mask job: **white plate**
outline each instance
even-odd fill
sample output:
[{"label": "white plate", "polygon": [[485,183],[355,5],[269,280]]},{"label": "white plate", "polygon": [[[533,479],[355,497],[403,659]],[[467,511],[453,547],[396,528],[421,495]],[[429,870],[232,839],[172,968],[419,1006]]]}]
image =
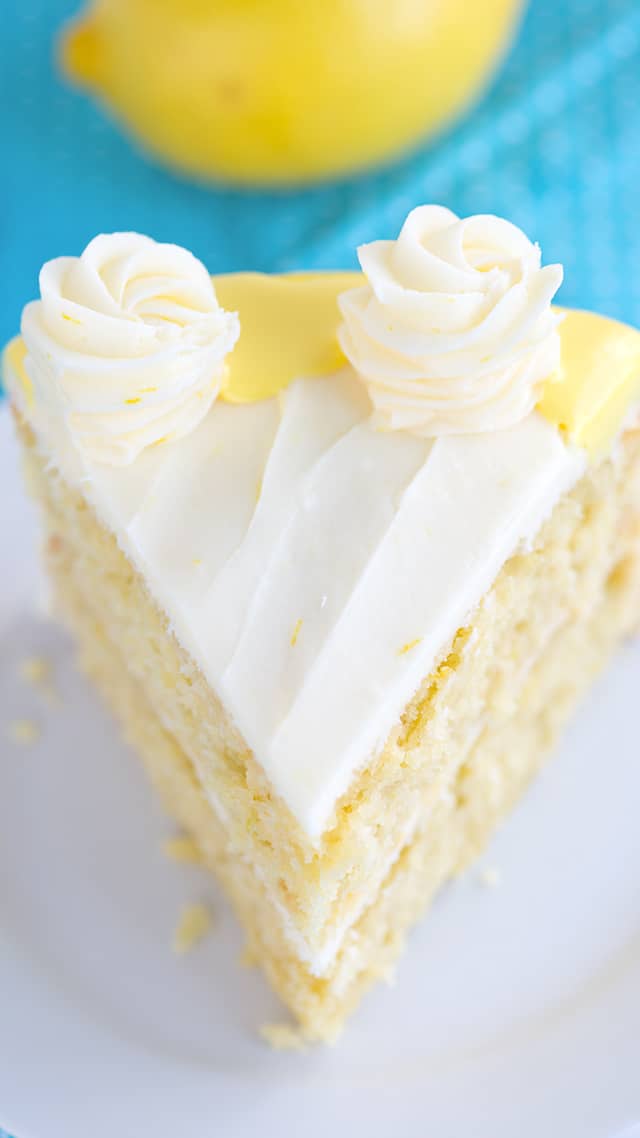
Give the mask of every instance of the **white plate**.
[{"label": "white plate", "polygon": [[[199,870],[169,864],[159,849],[169,828],[147,788],[144,776],[85,682],[74,671],[71,648],[61,633],[37,613],[32,519],[20,489],[7,413],[0,413],[0,630],[0,728],[15,718],[31,718],[43,727],[40,742],[26,749],[3,741],[0,768],[0,1123],[20,1138],[197,1138],[262,1135],[420,1134],[433,1138],[610,1138],[632,1134],[640,1119],[640,849],[637,709],[640,647],[627,648],[598,687],[556,758],[496,839],[483,864],[500,869],[501,886],[488,890],[474,871],[446,891],[413,938],[393,988],[380,986],[367,999],[337,1048],[274,1054],[255,1036],[259,1024],[285,1018],[258,973],[239,967],[240,934],[209,879]],[[204,895],[219,914],[214,933],[187,957],[174,958],[168,945],[181,905]],[[54,709],[17,676],[22,658],[35,652],[53,659],[62,705]]]}]

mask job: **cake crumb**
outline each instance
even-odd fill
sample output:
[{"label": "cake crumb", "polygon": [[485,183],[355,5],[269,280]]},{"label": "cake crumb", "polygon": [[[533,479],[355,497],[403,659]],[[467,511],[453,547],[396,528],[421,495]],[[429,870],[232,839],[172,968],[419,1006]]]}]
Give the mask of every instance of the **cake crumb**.
[{"label": "cake crumb", "polygon": [[47,554],[55,556],[63,551],[64,547],[64,542],[61,536],[56,533],[50,533],[47,539],[45,548]]},{"label": "cake crumb", "polygon": [[60,704],[60,699],[53,678],[53,668],[49,659],[41,654],[23,658],[19,667],[19,676],[21,680],[39,689],[51,704]]},{"label": "cake crumb", "polygon": [[179,863],[200,864],[204,861],[199,848],[195,840],[187,835],[179,835],[165,840],[162,847],[165,854],[169,859]]},{"label": "cake crumb", "polygon": [[259,963],[259,957],[257,952],[253,945],[246,943],[239,956],[239,962],[241,966],[248,969],[251,968],[256,968]]},{"label": "cake crumb", "polygon": [[188,952],[207,934],[213,923],[212,913],[202,902],[185,906],[175,931],[173,941],[173,951],[180,955]]},{"label": "cake crumb", "polygon": [[273,1050],[303,1051],[307,1049],[307,1044],[303,1033],[300,1029],[285,1023],[268,1023],[261,1026],[259,1030],[260,1035]]},{"label": "cake crumb", "polygon": [[19,668],[19,675],[22,680],[31,684],[38,685],[48,681],[51,675],[51,665],[45,656],[31,656],[23,659]]},{"label": "cake crumb", "polygon": [[33,744],[39,739],[41,732],[37,724],[30,720],[24,719],[20,719],[11,722],[8,729],[8,736],[11,741],[17,745],[22,746],[28,746]]},{"label": "cake crumb", "polygon": [[494,889],[498,887],[501,883],[501,872],[495,867],[486,867],[480,871],[478,876],[481,884],[487,888]]}]

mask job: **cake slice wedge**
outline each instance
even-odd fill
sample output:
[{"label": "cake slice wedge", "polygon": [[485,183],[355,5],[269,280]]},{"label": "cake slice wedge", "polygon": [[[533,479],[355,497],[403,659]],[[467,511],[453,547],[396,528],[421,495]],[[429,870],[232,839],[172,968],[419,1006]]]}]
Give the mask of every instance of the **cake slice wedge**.
[{"label": "cake slice wedge", "polygon": [[562,275],[519,230],[497,217],[459,218],[438,206],[410,213],[397,242],[377,242],[359,251],[363,274],[232,275],[213,279],[187,251],[132,234],[102,235],[77,258],[49,262],[41,274],[41,299],[26,307],[20,336],[6,350],[4,371],[22,444],[28,488],[42,509],[45,558],[59,614],[76,639],[79,656],[143,760],[168,810],[194,840],[231,900],[255,957],[309,1039],[332,1040],[371,983],[391,970],[409,931],[441,884],[472,861],[542,764],[572,710],[622,639],[636,628],[640,606],[640,332],[601,317],[551,307]]}]

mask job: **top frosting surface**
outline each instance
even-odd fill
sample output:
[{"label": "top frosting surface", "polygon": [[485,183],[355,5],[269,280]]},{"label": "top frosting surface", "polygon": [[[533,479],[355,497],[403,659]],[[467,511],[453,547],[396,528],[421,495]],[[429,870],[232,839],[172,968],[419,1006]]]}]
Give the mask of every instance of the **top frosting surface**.
[{"label": "top frosting surface", "polygon": [[560,363],[559,316],[550,303],[562,280],[561,265],[541,266],[540,250],[515,225],[494,216],[478,216],[462,219],[441,206],[422,206],[410,212],[396,241],[377,241],[359,248],[359,258],[367,283],[339,298],[344,320],[338,336],[345,354],[366,385],[381,426],[406,430],[427,437],[501,429],[522,420],[539,401],[542,383],[558,372]]},{"label": "top frosting surface", "polygon": [[145,447],[186,434],[205,416],[223,381],[225,358],[239,335],[238,317],[221,309],[212,282],[204,266],[186,250],[132,232],[95,237],[79,258],[63,257],[46,263],[40,274],[40,299],[25,307],[21,329],[28,353],[27,364],[39,416],[65,417],[76,445],[92,459],[119,464],[133,461]]}]

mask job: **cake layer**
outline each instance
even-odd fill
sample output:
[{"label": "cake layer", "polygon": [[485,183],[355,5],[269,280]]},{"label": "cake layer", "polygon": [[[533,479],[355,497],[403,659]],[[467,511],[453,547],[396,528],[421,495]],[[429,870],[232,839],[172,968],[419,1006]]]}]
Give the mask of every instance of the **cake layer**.
[{"label": "cake layer", "polygon": [[133,233],[98,236],[80,255],[47,262],[40,274],[40,299],[29,304],[4,360],[33,492],[44,508],[47,559],[59,609],[75,636],[81,657],[140,753],[171,811],[194,838],[240,914],[256,957],[310,1038],[331,1038],[372,979],[388,971],[408,930],[438,886],[472,859],[542,762],[569,712],[617,642],[636,624],[640,607],[640,333],[589,314],[563,313],[551,306],[563,268],[542,264],[541,251],[516,226],[493,216],[460,219],[443,206],[413,209],[396,241],[377,241],[357,251],[363,272],[350,289],[342,274],[270,278],[248,273],[219,282],[224,308],[204,266],[185,250]]},{"label": "cake layer", "polygon": [[[332,1039],[368,986],[388,973],[401,950],[407,932],[443,880],[462,869],[480,851],[495,826],[535,773],[569,713],[622,637],[636,625],[640,608],[640,437],[629,435],[616,463],[607,463],[574,494],[573,525],[568,527],[566,508],[545,527],[563,539],[567,558],[590,571],[575,578],[575,605],[564,605],[564,615],[525,669],[522,684],[505,683],[504,670],[492,666],[491,673],[502,720],[499,726],[481,717],[464,763],[441,782],[434,807],[420,822],[370,903],[351,928],[327,975],[318,979],[297,956],[274,913],[263,879],[242,856],[218,815],[212,810],[192,762],[160,721],[128,667],[126,648],[113,639],[109,609],[97,587],[89,604],[71,572],[75,557],[73,525],[67,535],[61,514],[49,514],[56,527],[49,537],[49,561],[57,602],[78,643],[82,664],[97,682],[141,756],[170,813],[195,837],[207,862],[224,886],[247,932],[251,954],[261,963],[274,987],[299,1020],[309,1039]],[[494,611],[509,600],[517,608],[527,601],[527,621],[544,620],[546,609],[531,602],[524,580],[512,572],[510,579],[503,573],[502,592],[493,596]],[[536,556],[551,570],[548,531],[546,555],[540,547],[521,557],[521,562]],[[504,660],[504,669],[517,676]]]},{"label": "cake layer", "polygon": [[[531,696],[549,671],[559,637],[587,626],[614,586],[622,588],[629,622],[639,610],[637,572],[640,439],[630,431],[617,457],[589,471],[542,529],[531,549],[510,559],[468,626],[460,630],[437,670],[424,681],[417,696],[394,729],[384,749],[340,803],[320,849],[315,848],[265,780],[261,770],[234,731],[194,665],[176,643],[140,579],[108,533],[96,521],[89,507],[56,476],[44,477],[41,460],[31,451],[31,480],[37,495],[46,500],[54,566],[69,610],[76,603],[102,625],[102,636],[126,662],[139,697],[161,717],[163,730],[192,764],[235,859],[249,865],[288,949],[310,975],[327,980],[365,911],[373,904],[385,878],[423,832],[427,833],[462,769],[492,753],[502,733],[511,739],[517,707],[534,718],[542,713]],[[567,672],[561,681],[570,703],[581,683]],[[531,726],[540,745],[547,745],[547,728],[536,723]],[[566,710],[560,689],[553,698]]]}]

